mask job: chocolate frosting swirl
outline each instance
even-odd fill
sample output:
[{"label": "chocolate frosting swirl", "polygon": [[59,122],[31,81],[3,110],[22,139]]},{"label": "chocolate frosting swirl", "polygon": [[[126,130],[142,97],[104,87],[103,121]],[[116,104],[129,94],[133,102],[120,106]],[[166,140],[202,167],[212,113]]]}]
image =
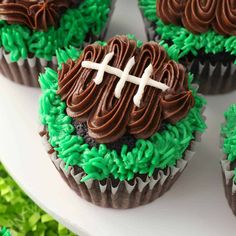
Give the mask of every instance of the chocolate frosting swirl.
[{"label": "chocolate frosting swirl", "polygon": [[0,19],[6,21],[10,24],[21,24],[25,25],[34,30],[42,30],[46,31],[49,26],[57,26],[59,22],[60,16],[64,11],[71,7],[75,6],[80,2],[77,0],[20,0],[22,1],[14,0],[2,0],[0,3]]},{"label": "chocolate frosting swirl", "polygon": [[[194,105],[194,99],[192,93],[188,89],[188,83],[187,74],[184,67],[170,60],[163,48],[156,43],[152,42],[146,43],[139,49],[134,40],[131,40],[124,36],[117,36],[110,40],[106,46],[95,44],[87,46],[80,57],[76,62],[70,60],[62,66],[62,70],[59,71],[59,86],[58,93],[67,105],[67,114],[81,122],[87,122],[88,130],[89,135],[99,143],[110,143],[115,141],[122,137],[125,133],[129,133],[138,138],[146,139],[158,131],[163,122],[175,123],[182,119]],[[109,65],[123,70],[131,57],[135,57],[135,64],[129,73],[140,78],[145,70],[151,63],[153,67],[152,79],[166,84],[171,88],[163,93],[162,90],[149,86],[146,87],[142,98],[140,107],[135,106],[133,99],[139,86],[129,82],[126,82],[119,99],[115,98],[115,89],[119,79],[115,76],[105,72],[102,84],[96,85],[94,79],[98,71],[85,68],[81,65],[83,61],[90,61],[100,63],[109,52],[114,52],[114,56]]]},{"label": "chocolate frosting swirl", "polygon": [[157,0],[157,14],[162,20],[165,24],[169,24],[182,25],[187,29],[195,34],[207,32],[211,27],[218,33],[224,35],[236,35],[236,2],[233,0]]},{"label": "chocolate frosting swirl", "polygon": [[213,23],[213,28],[219,33],[223,35],[236,35],[236,1],[234,0],[222,0],[218,2],[217,12],[216,13],[216,17]]},{"label": "chocolate frosting swirl", "polygon": [[[157,10],[158,14],[163,21],[164,23],[168,24],[172,23],[177,25],[181,23],[181,17],[184,10],[184,1],[182,0],[166,0],[164,1],[158,1],[157,8]],[[165,11],[162,10],[165,9]]]}]

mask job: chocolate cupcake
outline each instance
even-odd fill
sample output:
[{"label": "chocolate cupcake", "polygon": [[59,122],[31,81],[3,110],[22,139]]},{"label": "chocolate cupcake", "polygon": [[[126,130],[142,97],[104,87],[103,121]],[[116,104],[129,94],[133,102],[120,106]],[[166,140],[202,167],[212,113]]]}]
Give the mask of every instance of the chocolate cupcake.
[{"label": "chocolate cupcake", "polygon": [[200,92],[206,94],[214,94],[225,93],[236,89],[236,36],[236,2],[233,0],[145,0],[139,0],[139,5],[144,18],[148,38],[156,41],[160,40],[162,45],[166,48],[171,56],[185,65],[195,76],[194,82],[198,83]]},{"label": "chocolate cupcake", "polygon": [[229,204],[235,216],[236,214],[236,104],[234,104],[229,107],[225,113],[225,118],[226,122],[223,125],[221,130],[222,142],[222,148],[225,155],[224,156],[221,161],[221,164],[223,176],[223,181],[225,190],[225,194]]},{"label": "chocolate cupcake", "polygon": [[56,51],[59,48],[66,49],[72,46],[78,48],[82,47],[86,44],[104,38],[111,14],[114,7],[114,0],[23,0],[19,1],[13,0],[2,0],[0,3],[0,41],[1,45],[0,54],[0,71],[3,75],[11,80],[24,85],[38,87],[38,77],[39,73],[43,72],[45,67],[49,67],[55,69],[57,68]]},{"label": "chocolate cupcake", "polygon": [[195,140],[199,141],[199,134],[204,131],[205,127],[202,111],[205,101],[190,84],[192,76],[188,75],[184,67],[170,59],[164,48],[153,42],[142,43],[124,36],[116,36],[108,42],[100,42],[87,46],[81,53],[78,59],[74,61],[70,59],[70,55],[66,57],[66,53],[59,52],[59,61],[65,61],[57,72],[49,69],[39,78],[43,93],[40,102],[40,114],[43,127],[40,134],[44,139],[52,161],[70,187],[76,191],[79,196],[99,206],[117,208],[130,208],[149,203],[164,194],[178,178],[188,163],[193,154]]}]

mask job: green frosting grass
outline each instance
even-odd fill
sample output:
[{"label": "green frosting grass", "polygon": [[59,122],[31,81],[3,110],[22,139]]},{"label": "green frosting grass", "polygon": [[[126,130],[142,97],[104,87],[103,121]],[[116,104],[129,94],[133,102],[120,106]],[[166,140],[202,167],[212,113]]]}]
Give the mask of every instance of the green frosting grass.
[{"label": "green frosting grass", "polygon": [[55,54],[58,48],[66,48],[70,46],[81,47],[88,33],[95,35],[99,35],[107,22],[111,5],[111,0],[84,0],[79,6],[78,8],[67,10],[61,18],[59,28],[50,27],[47,32],[39,31],[33,31],[25,26],[16,24],[10,25],[4,21],[0,21],[0,45],[4,48],[6,52],[10,53],[10,58],[12,62],[18,61],[21,58],[26,59],[29,54],[32,53],[39,58],[43,58],[50,61]]},{"label": "green frosting grass", "polygon": [[[232,104],[227,110],[224,115],[225,115],[225,117],[226,123],[222,126],[221,133],[223,135],[224,139],[223,150],[226,155],[227,155],[227,159],[231,162],[232,162],[236,161],[236,104]],[[234,180],[236,184],[236,167],[234,170],[235,173]]]},{"label": "green frosting grass", "polygon": [[[75,235],[54,220],[31,201],[20,189],[8,174],[0,163],[0,226],[4,226],[11,230],[12,236],[70,236]],[[5,228],[0,229],[0,236],[10,236],[10,233]]]},{"label": "green frosting grass", "polygon": [[[46,73],[40,76],[40,82],[43,93],[40,100],[40,114],[42,124],[47,127],[49,134],[49,141],[52,146],[57,152],[58,157],[66,163],[66,167],[78,165],[83,169],[86,175],[81,181],[85,181],[89,179],[102,180],[112,176],[116,179],[123,180],[131,180],[135,174],[147,174],[151,176],[156,168],[164,169],[175,165],[177,160],[181,159],[185,151],[194,137],[195,131],[203,132],[206,126],[201,116],[201,110],[205,102],[193,89],[193,93],[195,98],[195,106],[191,109],[186,117],[175,125],[168,124],[164,132],[158,132],[146,140],[139,139],[133,149],[129,152],[127,145],[123,145],[120,154],[113,150],[109,150],[104,143],[97,148],[90,148],[84,141],[82,137],[74,134],[75,129],[72,124],[72,120],[66,113],[66,104],[61,101],[61,97],[57,95],[58,83],[58,74],[51,69],[47,69]],[[60,62],[66,61],[71,56],[60,50],[58,56]],[[73,50],[72,55],[76,54]]]},{"label": "green frosting grass", "polygon": [[[157,16],[156,11],[156,0],[139,0],[139,5],[142,10],[145,17],[156,25],[156,33],[160,35],[162,40],[161,44],[166,48],[170,56],[176,60],[177,60],[191,53],[196,56],[200,49],[204,49],[206,54],[211,53],[215,54],[222,52],[228,52],[231,54],[236,56],[236,37],[234,36],[226,37],[222,35],[217,34],[215,31],[211,30],[205,33],[201,34],[194,34],[189,31],[183,27],[171,24],[166,26]],[[166,40],[171,40],[173,44],[169,47],[166,43]]]}]

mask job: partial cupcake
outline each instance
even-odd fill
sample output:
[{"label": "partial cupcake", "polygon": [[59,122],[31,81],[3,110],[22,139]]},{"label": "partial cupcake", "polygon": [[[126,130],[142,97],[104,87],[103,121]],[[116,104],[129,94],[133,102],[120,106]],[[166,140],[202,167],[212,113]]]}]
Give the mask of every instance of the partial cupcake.
[{"label": "partial cupcake", "polygon": [[57,68],[56,50],[59,48],[65,49],[72,46],[78,48],[84,47],[87,44],[104,38],[114,6],[114,0],[23,0],[19,1],[13,0],[2,0],[0,3],[0,41],[1,45],[0,54],[0,71],[4,76],[13,81],[28,86],[39,87],[38,78],[39,73],[44,72],[44,67],[49,67],[55,69]]},{"label": "partial cupcake", "polygon": [[147,33],[149,40],[162,41],[161,44],[168,48],[168,52],[174,56],[182,63],[187,66],[188,70],[192,72],[195,76],[194,82],[196,82],[200,85],[199,92],[206,94],[216,94],[229,92],[236,89],[236,11],[236,2],[231,0],[143,0],[139,0],[139,5],[144,18]]},{"label": "partial cupcake", "polygon": [[227,198],[229,204],[235,216],[236,214],[236,104],[234,104],[229,107],[225,113],[225,122],[222,127],[221,131],[222,141],[222,148],[225,155],[224,156],[221,162],[222,171],[223,175],[223,181],[225,190],[225,194]]},{"label": "partial cupcake", "polygon": [[67,53],[60,51],[58,61],[65,61],[57,72],[49,69],[39,78],[43,93],[40,102],[40,114],[43,127],[40,134],[44,139],[52,161],[70,187],[76,191],[78,195],[94,204],[104,207],[121,208],[130,208],[149,203],[162,195],[173,185],[188,163],[194,152],[195,143],[206,127],[202,113],[205,101],[190,84],[192,79],[183,66],[170,59],[164,48],[153,42],[144,43],[124,36],[116,36],[107,42],[99,42],[87,46],[81,53],[77,60],[67,59],[76,52]]}]

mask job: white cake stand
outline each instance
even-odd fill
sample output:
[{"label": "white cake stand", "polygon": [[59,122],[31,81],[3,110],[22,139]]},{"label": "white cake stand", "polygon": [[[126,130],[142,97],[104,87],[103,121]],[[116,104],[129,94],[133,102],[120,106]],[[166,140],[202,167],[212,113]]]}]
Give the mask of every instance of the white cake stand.
[{"label": "white cake stand", "polygon": [[[0,106],[1,110],[0,121],[0,159],[14,179],[20,186],[38,205],[71,230],[81,236],[87,235],[94,236],[119,236],[123,235],[136,236],[151,236],[155,235],[168,236],[200,236],[208,236],[235,235],[235,218],[228,206],[224,195],[219,162],[221,155],[218,145],[220,125],[223,120],[223,112],[230,103],[236,102],[236,92],[227,95],[207,97],[209,106],[206,110],[208,129],[201,143],[197,147],[197,154],[173,188],[161,198],[148,205],[129,210],[119,210],[105,209],[94,206],[81,199],[65,184],[49,159],[37,131],[39,123],[38,112],[38,99],[40,94],[39,90],[16,85],[4,78],[0,78]],[[134,1],[119,0],[117,4],[117,12],[112,22],[110,34],[117,33],[136,33],[140,39],[144,38],[140,17]]]}]

